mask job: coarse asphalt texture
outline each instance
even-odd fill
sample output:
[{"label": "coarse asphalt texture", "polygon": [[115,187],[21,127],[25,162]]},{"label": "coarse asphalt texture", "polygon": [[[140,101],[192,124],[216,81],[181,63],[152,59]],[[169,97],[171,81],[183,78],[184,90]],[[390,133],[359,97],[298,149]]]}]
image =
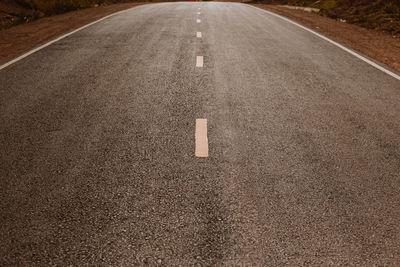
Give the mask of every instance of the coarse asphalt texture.
[{"label": "coarse asphalt texture", "polygon": [[[104,20],[65,38],[0,71],[0,163],[1,193],[0,266],[297,266],[357,265],[400,266],[400,82],[309,32],[260,10],[243,4],[194,2],[190,3],[163,3],[139,6]],[[208,120],[209,158],[195,158],[195,121],[198,117]],[[204,56],[204,67],[196,68],[196,56]],[[202,38],[196,38],[196,32],[202,32]]]}]

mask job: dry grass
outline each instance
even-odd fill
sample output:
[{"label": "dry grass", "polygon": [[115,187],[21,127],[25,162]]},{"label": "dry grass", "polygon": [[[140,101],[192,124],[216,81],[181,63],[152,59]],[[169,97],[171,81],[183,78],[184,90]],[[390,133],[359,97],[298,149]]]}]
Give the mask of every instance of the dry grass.
[{"label": "dry grass", "polygon": [[[0,27],[2,30],[11,26],[25,22],[29,22],[38,18],[65,13],[70,11],[93,7],[104,6],[115,3],[131,3],[146,2],[146,0],[0,0]],[[153,0],[147,0],[147,2],[151,2]]]},{"label": "dry grass", "polygon": [[256,0],[256,2],[271,4],[283,4],[316,7],[321,9],[320,14],[332,18],[344,20],[350,23],[358,25],[367,28],[390,33],[394,35],[400,36],[400,0],[322,0],[318,1],[314,0]]},{"label": "dry grass", "polygon": [[[90,7],[103,5],[118,2],[126,2],[128,1],[105,0],[14,0],[23,6],[28,7],[36,11],[42,12],[46,15],[52,15],[59,14],[74,10]],[[133,0],[129,2],[134,2]]]},{"label": "dry grass", "polygon": [[[342,20],[367,28],[387,32],[393,35],[400,36],[400,0],[307,0],[249,0],[256,2],[270,4],[283,4],[321,8],[320,15]],[[132,2],[141,1],[139,0],[0,0],[4,3],[8,3],[23,8],[31,12],[22,12],[19,14],[14,13],[12,14],[8,13],[12,23],[8,20],[1,24],[5,26],[30,21],[40,17],[64,13],[69,11],[81,9],[89,7],[106,5],[111,3]],[[0,4],[0,11],[7,13],[2,10]]]}]

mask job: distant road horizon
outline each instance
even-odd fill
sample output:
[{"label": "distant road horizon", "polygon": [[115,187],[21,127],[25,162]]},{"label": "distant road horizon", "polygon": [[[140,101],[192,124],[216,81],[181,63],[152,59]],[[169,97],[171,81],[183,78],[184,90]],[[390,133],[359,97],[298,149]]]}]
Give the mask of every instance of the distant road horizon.
[{"label": "distant road horizon", "polygon": [[0,266],[47,265],[146,266],[270,266],[381,265],[396,266],[400,264],[400,82],[398,73],[323,36],[279,16],[248,5],[224,2],[174,2],[138,6],[104,18],[46,44],[0,67],[0,169],[1,185],[0,206],[2,216]]}]

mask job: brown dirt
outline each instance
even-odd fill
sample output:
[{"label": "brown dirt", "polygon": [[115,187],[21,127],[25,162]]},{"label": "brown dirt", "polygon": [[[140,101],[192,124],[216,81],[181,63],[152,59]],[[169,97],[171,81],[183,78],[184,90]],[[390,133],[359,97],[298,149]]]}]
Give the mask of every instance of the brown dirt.
[{"label": "brown dirt", "polygon": [[293,20],[345,45],[354,49],[368,56],[386,64],[400,71],[400,38],[395,38],[391,35],[386,33],[374,31],[350,24],[341,22],[330,18],[320,16],[317,14],[307,12],[299,10],[295,10],[273,5],[257,4],[253,4],[254,6],[274,12]]},{"label": "brown dirt", "polygon": [[0,0],[0,29],[3,29],[22,22],[24,19],[29,20],[28,18],[31,18],[37,16],[39,16],[37,17],[44,16],[38,12],[36,12],[33,10],[25,7],[18,4],[14,1],[10,0]]},{"label": "brown dirt", "polygon": [[366,28],[389,33],[400,37],[400,0],[318,0],[320,1],[312,0],[254,0],[252,3],[265,4],[276,4],[296,6],[312,7],[320,9],[319,14],[328,17],[335,19],[344,19],[348,23],[354,24]]},{"label": "brown dirt", "polygon": [[5,62],[30,49],[54,38],[60,35],[75,29],[112,13],[146,3],[123,3],[84,9],[50,17],[45,17],[26,24],[22,24],[6,29],[0,31],[0,62]]}]

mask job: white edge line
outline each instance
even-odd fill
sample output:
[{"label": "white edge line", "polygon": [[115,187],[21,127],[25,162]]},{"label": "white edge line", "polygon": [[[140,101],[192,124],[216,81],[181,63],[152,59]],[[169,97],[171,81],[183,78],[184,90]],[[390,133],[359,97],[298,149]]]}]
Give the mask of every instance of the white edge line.
[{"label": "white edge line", "polygon": [[316,32],[306,27],[287,18],[269,11],[250,5],[247,6],[249,6],[256,9],[266,13],[282,19],[307,31],[315,35],[336,46],[356,57],[361,60],[369,64],[379,70],[389,75],[398,80],[400,80],[400,76],[381,66],[372,61],[357,53],[334,41],[328,38],[323,35]]},{"label": "white edge line", "polygon": [[68,33],[58,37],[44,44],[25,53],[19,56],[14,59],[9,61],[2,65],[0,65],[0,70],[1,70],[25,58],[39,51],[48,46],[52,45],[52,44],[73,34],[86,28],[111,17],[122,13],[134,8],[138,6],[134,6],[134,7],[124,10],[113,13],[83,26]]}]

